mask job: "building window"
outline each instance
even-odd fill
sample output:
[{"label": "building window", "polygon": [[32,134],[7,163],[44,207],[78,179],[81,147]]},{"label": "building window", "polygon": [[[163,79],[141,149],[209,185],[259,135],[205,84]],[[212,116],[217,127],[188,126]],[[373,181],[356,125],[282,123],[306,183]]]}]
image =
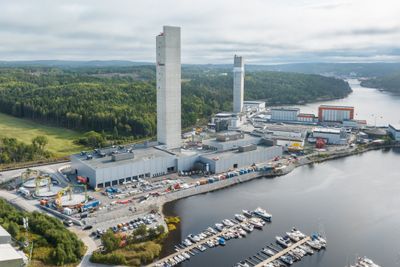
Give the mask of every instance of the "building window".
[{"label": "building window", "polygon": [[146,173],[145,176],[146,177],[150,177],[152,175],[150,173]]},{"label": "building window", "polygon": [[118,184],[118,180],[114,180],[113,182],[112,180],[112,185],[117,185]]},{"label": "building window", "polygon": [[238,168],[238,164],[236,163],[237,164],[233,164],[233,168]]},{"label": "building window", "polygon": [[111,185],[110,182],[106,182],[105,185],[105,187],[109,187]]},{"label": "building window", "polygon": [[127,182],[133,180],[131,179],[133,178],[130,177],[126,178],[126,180]]},{"label": "building window", "polygon": [[98,184],[97,183],[97,188],[103,188],[104,184],[102,183]]},{"label": "building window", "polygon": [[141,174],[140,173],[139,178],[144,178],[144,174]]},{"label": "building window", "polygon": [[125,181],[125,179],[120,179],[119,182],[119,184],[123,184]]}]

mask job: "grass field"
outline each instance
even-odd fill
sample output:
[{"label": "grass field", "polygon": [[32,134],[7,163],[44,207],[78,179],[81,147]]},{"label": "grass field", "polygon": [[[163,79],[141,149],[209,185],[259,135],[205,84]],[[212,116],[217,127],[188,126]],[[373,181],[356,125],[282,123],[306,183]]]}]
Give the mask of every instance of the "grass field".
[{"label": "grass field", "polygon": [[39,135],[43,135],[48,138],[49,142],[46,148],[57,157],[65,156],[83,150],[84,148],[73,143],[73,140],[80,136],[81,134],[77,132],[63,128],[47,126],[28,120],[18,118],[1,113],[0,114],[0,137],[13,137],[25,143],[31,143],[32,138]]}]

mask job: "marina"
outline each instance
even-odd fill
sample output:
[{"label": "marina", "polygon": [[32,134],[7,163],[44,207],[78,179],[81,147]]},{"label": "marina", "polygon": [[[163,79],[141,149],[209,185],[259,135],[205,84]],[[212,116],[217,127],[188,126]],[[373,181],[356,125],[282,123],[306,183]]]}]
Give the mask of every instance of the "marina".
[{"label": "marina", "polygon": [[187,260],[201,252],[203,252],[209,248],[213,248],[219,246],[225,246],[227,241],[233,239],[243,238],[247,236],[247,234],[252,232],[254,228],[262,229],[266,221],[270,222],[273,215],[264,216],[264,220],[259,217],[260,212],[267,214],[262,208],[258,207],[253,211],[246,211],[247,218],[241,214],[234,214],[235,219],[223,219],[221,223],[216,223],[214,228],[210,227],[198,234],[190,234],[179,244],[174,246],[175,252],[147,266],[166,267],[174,266]]},{"label": "marina", "polygon": [[[233,267],[248,267],[252,266],[257,267],[275,267],[291,265],[295,262],[300,260],[307,255],[313,255],[314,251],[318,251],[326,247],[326,240],[318,234],[314,234],[311,236],[307,236],[295,229],[292,229],[292,231],[287,233],[291,234],[284,237],[284,238],[276,236],[276,243],[282,247],[278,247],[271,243],[265,247],[258,253],[239,262]],[[282,241],[282,239],[289,239],[295,243],[287,243]]]}]

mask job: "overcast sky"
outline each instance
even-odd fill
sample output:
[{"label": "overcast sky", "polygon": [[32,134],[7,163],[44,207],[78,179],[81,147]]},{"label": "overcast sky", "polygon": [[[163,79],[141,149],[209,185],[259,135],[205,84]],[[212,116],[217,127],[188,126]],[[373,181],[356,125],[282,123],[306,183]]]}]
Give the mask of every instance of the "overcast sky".
[{"label": "overcast sky", "polygon": [[217,0],[47,0],[0,0],[0,60],[26,60],[49,59],[78,60],[124,60],[153,62],[155,58],[155,37],[162,29],[163,25],[182,26],[182,63],[231,63],[234,53],[246,56],[246,63],[267,64],[293,62],[343,62],[400,61],[400,0]]}]

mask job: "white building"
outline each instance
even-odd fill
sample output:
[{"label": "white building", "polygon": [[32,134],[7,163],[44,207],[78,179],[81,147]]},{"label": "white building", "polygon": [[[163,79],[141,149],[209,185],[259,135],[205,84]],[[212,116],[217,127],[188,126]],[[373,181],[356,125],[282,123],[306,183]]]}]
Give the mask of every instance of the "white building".
[{"label": "white building", "polygon": [[11,243],[11,236],[0,224],[0,244],[4,244]]},{"label": "white building", "polygon": [[242,57],[240,56],[235,55],[234,58],[233,79],[233,112],[236,113],[241,113],[243,110],[244,87],[244,62]]},{"label": "white building", "polygon": [[158,142],[165,145],[169,148],[177,148],[181,146],[181,59],[180,28],[178,27],[164,26],[161,34],[156,37],[156,67],[157,99],[157,138]]},{"label": "white building", "polygon": [[312,134],[313,138],[317,138],[316,139],[320,138],[325,140],[327,144],[339,145],[343,145],[347,144],[348,136],[344,129],[334,128],[322,128],[318,127],[313,129]]},{"label": "white building", "polygon": [[265,110],[265,102],[263,101],[244,101],[243,104],[243,111],[248,112],[260,112]]},{"label": "white building", "polygon": [[388,131],[389,135],[390,133],[391,135],[396,141],[400,141],[400,125],[389,124]]},{"label": "white building", "polygon": [[271,108],[271,119],[272,121],[283,122],[297,122],[299,113],[300,113],[300,109],[298,108]]}]

